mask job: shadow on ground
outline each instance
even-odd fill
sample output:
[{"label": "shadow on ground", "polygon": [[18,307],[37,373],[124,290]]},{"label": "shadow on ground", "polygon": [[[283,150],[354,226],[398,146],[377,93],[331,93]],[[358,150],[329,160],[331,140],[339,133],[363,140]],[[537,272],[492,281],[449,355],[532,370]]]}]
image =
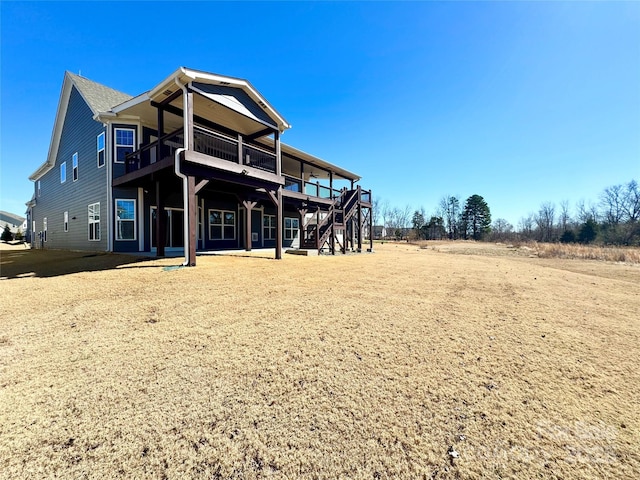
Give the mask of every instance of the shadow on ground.
[{"label": "shadow on ground", "polygon": [[11,279],[33,277],[39,277],[46,278],[82,272],[109,270],[129,264],[133,268],[158,268],[158,266],[147,265],[143,264],[153,259],[129,255],[121,255],[101,252],[97,253],[50,250],[13,249],[0,251],[0,279]]}]

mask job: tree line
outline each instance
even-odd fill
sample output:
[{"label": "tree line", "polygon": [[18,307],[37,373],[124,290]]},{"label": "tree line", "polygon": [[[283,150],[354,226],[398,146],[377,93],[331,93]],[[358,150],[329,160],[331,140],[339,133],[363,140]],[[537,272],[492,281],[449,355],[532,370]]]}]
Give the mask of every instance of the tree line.
[{"label": "tree line", "polygon": [[543,242],[588,243],[640,246],[640,186],[633,178],[629,183],[610,186],[602,191],[595,202],[578,201],[573,210],[568,201],[564,200],[557,204],[548,201],[541,203],[539,209],[522,217],[515,227],[502,217],[492,220],[490,209],[483,197],[476,194],[470,196],[463,203],[458,195],[444,195],[435,207],[433,213],[427,213],[423,207],[415,208],[407,204],[403,209],[393,206],[386,200],[373,198],[373,224],[379,227],[373,233],[379,238],[440,240],[445,239],[469,239],[495,241],[533,240]]}]

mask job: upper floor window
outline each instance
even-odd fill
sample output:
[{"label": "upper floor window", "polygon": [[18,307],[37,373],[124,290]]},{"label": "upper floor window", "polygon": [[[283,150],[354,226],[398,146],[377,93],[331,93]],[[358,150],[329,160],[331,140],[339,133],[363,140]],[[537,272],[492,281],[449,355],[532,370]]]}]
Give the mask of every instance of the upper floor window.
[{"label": "upper floor window", "polygon": [[78,180],[78,154],[77,152],[73,154],[72,159],[73,176],[73,180],[74,182]]},{"label": "upper floor window", "polygon": [[97,164],[98,168],[105,166],[105,134],[104,132],[97,135]]},{"label": "upper floor window", "polygon": [[41,195],[41,182],[39,179],[37,182],[37,197],[40,197]]},{"label": "upper floor window", "polygon": [[63,162],[60,166],[60,181],[61,183],[65,183],[66,181],[66,162]]},{"label": "upper floor window", "polygon": [[135,144],[135,130],[126,128],[115,128],[115,161],[119,163],[123,163],[127,154],[133,153]]}]

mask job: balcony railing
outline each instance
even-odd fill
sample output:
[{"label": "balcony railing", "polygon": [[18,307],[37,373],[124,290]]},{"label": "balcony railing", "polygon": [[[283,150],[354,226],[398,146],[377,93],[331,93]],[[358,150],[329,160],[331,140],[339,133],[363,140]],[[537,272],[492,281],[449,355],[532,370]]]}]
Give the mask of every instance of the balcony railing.
[{"label": "balcony railing", "polygon": [[[129,173],[148,166],[156,161],[158,149],[160,149],[161,159],[174,155],[177,148],[181,148],[184,144],[183,128],[161,137],[158,141],[145,145],[138,150],[128,155],[125,162],[125,172]],[[194,151],[234,163],[240,163],[238,156],[239,150],[238,140],[216,132],[199,127],[194,127]],[[276,173],[276,155],[263,148],[242,142],[241,147],[241,154],[242,164],[272,173]]]}]

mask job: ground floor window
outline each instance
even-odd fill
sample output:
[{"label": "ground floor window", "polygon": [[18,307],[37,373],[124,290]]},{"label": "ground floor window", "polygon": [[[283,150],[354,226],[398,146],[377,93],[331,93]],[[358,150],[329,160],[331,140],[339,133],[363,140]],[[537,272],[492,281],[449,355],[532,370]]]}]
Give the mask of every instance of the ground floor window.
[{"label": "ground floor window", "polygon": [[91,241],[100,241],[100,203],[95,203],[88,205],[88,239]]},{"label": "ground floor window", "polygon": [[236,213],[232,211],[220,210],[215,210],[209,209],[209,238],[212,240],[230,240],[235,239],[236,225]]},{"label": "ground floor window", "polygon": [[42,238],[45,243],[47,240],[47,217],[44,217],[43,220],[43,229]]},{"label": "ground floor window", "polygon": [[276,217],[273,215],[264,215],[263,220],[263,234],[265,240],[274,240],[276,233]]},{"label": "ground floor window", "polygon": [[295,218],[285,217],[284,221],[285,225],[284,232],[284,238],[287,240],[291,240],[297,238],[298,234],[299,226],[299,219]]},{"label": "ground floor window", "polygon": [[64,214],[63,218],[64,232],[68,232],[68,224],[69,220],[68,215],[68,211],[65,211]]},{"label": "ground floor window", "polygon": [[116,199],[116,240],[136,240],[136,200],[130,199]]}]

